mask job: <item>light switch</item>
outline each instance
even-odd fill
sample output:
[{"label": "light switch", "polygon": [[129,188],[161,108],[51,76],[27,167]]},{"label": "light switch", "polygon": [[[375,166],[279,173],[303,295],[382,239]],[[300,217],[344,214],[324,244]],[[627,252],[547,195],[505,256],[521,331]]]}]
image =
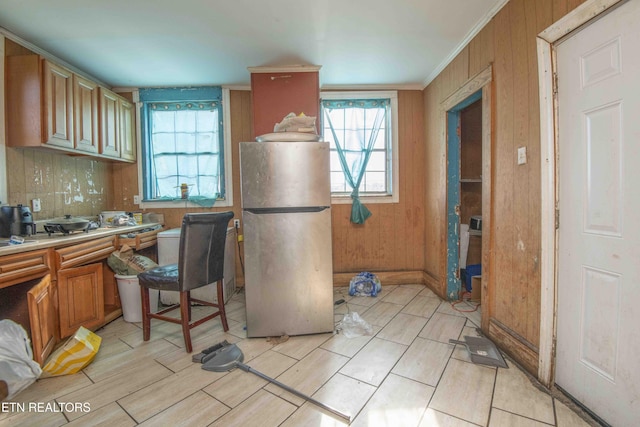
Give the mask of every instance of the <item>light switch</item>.
[{"label": "light switch", "polygon": [[527,163],[527,160],[526,147],[519,147],[517,151],[517,161],[518,165],[522,165]]},{"label": "light switch", "polygon": [[32,199],[32,211],[35,212],[40,212],[41,210],[41,203],[40,199]]}]

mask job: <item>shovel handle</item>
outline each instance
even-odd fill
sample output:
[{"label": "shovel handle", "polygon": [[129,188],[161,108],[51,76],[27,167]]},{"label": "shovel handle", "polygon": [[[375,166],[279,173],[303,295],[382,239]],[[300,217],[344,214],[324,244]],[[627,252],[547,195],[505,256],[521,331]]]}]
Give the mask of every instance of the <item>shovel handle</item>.
[{"label": "shovel handle", "polygon": [[449,343],[455,344],[459,344],[462,345],[467,346],[467,344],[466,342],[453,339],[449,339]]},{"label": "shovel handle", "polygon": [[336,409],[329,406],[319,401],[296,390],[287,385],[280,382],[256,370],[245,364],[237,362],[237,367],[246,372],[250,372],[274,384],[295,395],[328,411],[346,420],[349,425],[351,421],[350,416],[341,412]]}]

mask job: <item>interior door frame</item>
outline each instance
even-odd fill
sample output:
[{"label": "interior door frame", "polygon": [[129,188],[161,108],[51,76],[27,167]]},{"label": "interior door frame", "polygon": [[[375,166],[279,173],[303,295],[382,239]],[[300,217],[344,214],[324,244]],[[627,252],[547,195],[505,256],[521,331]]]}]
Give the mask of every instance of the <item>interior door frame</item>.
[{"label": "interior door frame", "polygon": [[540,33],[537,40],[540,111],[541,193],[541,254],[540,258],[541,278],[541,305],[538,380],[549,388],[553,385],[555,374],[555,354],[558,267],[558,237],[557,228],[559,224],[558,203],[558,172],[557,167],[559,142],[558,137],[558,121],[556,44],[566,36],[597,18],[611,8],[629,0],[588,0]]},{"label": "interior door frame", "polygon": [[[492,244],[491,226],[492,222],[491,207],[492,199],[491,194],[492,182],[492,66],[491,64],[470,79],[451,95],[442,102],[440,106],[441,116],[444,121],[443,128],[445,133],[443,140],[448,143],[448,130],[447,119],[450,111],[481,90],[482,108],[482,219],[483,224],[482,255],[481,303],[484,307],[489,302],[487,288],[488,284],[492,282],[492,270],[490,264],[491,259],[489,255]],[[488,317],[483,309],[482,314],[482,330],[488,330]],[[448,286],[448,263],[445,258],[444,264],[445,274],[444,273],[445,286]],[[451,294],[452,290],[446,288],[448,299],[452,299]],[[444,229],[448,229],[448,214],[447,219]],[[447,182],[447,195],[449,191]],[[459,182],[455,184],[459,187]],[[457,293],[454,298],[457,299]]]}]

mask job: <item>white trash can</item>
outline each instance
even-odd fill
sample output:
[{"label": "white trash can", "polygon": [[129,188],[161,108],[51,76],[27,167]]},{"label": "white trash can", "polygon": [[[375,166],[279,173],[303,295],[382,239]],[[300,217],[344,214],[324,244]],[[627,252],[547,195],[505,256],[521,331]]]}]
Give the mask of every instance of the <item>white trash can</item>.
[{"label": "white trash can", "polygon": [[[133,323],[142,321],[142,312],[140,288],[137,275],[120,275],[116,274],[115,277],[117,281],[119,295],[122,306],[124,321]],[[149,289],[151,312],[157,312],[159,294],[159,290]]]}]

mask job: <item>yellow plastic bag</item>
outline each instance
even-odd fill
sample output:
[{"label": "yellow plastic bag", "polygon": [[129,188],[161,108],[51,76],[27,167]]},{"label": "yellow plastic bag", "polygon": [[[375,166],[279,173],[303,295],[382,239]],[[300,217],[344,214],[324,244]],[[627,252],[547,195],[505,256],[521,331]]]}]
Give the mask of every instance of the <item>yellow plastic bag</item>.
[{"label": "yellow plastic bag", "polygon": [[80,327],[73,336],[68,339],[66,343],[55,351],[49,358],[43,369],[42,378],[54,376],[74,374],[80,371],[90,363],[98,352],[102,338],[84,327]]}]

